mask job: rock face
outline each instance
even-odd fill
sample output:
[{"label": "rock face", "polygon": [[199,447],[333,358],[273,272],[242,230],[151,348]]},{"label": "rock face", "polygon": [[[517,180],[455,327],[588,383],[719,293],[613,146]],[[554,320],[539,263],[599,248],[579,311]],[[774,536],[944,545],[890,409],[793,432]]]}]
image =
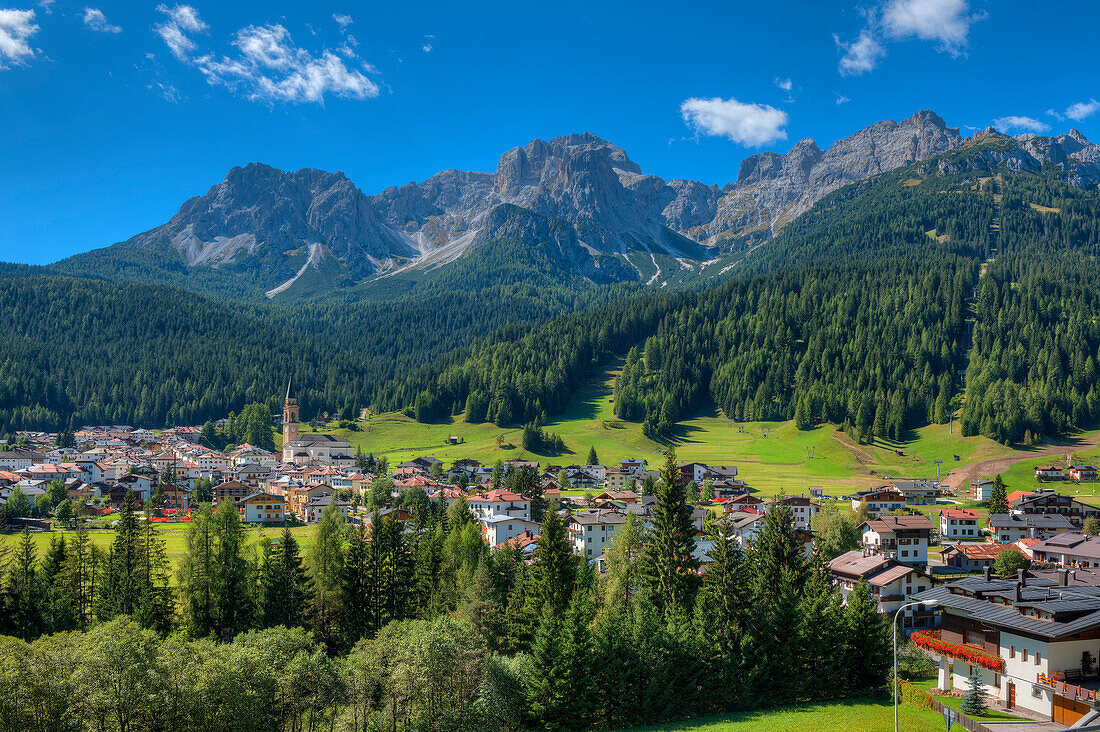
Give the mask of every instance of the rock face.
[{"label": "rock face", "polygon": [[623,150],[589,133],[533,141],[503,153],[493,173],[445,170],[421,182],[389,188],[367,197],[342,174],[309,169],[288,173],[258,163],[234,170],[202,196],[187,201],[169,222],[119,245],[169,254],[188,270],[248,272],[265,292],[283,294],[308,281],[312,291],[406,272],[442,268],[494,238],[510,238],[537,249],[565,272],[599,282],[630,279],[659,284],[674,270],[689,270],[714,257],[727,241],[746,236],[768,237],[838,187],[968,145],[981,145],[979,156],[939,156],[937,164],[945,173],[971,167],[1004,165],[1014,170],[1034,170],[1047,161],[1063,167],[1073,184],[1086,187],[1100,183],[1100,149],[1075,130],[1055,137],[1004,136],[991,128],[968,140],[932,112],[922,111],[901,122],[881,121],[821,150],[812,139],[801,140],[785,154],[766,152],[745,158],[734,182],[721,187],[688,180],[665,180],[642,172]]}]

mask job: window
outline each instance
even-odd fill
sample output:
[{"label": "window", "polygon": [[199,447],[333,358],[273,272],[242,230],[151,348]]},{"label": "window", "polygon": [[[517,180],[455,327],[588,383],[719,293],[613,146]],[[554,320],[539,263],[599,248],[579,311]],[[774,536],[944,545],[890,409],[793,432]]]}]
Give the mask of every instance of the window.
[{"label": "window", "polygon": [[1035,652],[1034,656],[1036,665],[1040,665],[1041,663],[1041,659],[1042,655],[1041,652]]},{"label": "window", "polygon": [[1028,660],[1027,650],[1025,649],[1021,649],[1021,660],[1025,662]]},{"label": "window", "polygon": [[1015,657],[1015,649],[1014,645],[1010,647],[1009,659],[1014,659]]}]

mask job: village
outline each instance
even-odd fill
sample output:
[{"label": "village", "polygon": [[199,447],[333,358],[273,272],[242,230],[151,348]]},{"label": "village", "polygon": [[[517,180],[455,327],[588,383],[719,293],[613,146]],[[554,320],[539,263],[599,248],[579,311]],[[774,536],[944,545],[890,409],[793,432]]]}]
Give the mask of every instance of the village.
[{"label": "village", "polygon": [[[1100,509],[1047,486],[1097,481],[1095,465],[1036,467],[1037,490],[997,494],[996,480],[975,481],[965,499],[990,505],[988,517],[946,494],[944,484],[928,479],[885,479],[880,486],[840,497],[812,488],[804,495],[759,496],[733,466],[680,461],[680,478],[692,497],[695,558],[705,574],[719,525],[741,550],[751,547],[768,514],[780,505],[789,508],[796,537],[808,559],[818,548],[831,520],[841,516],[855,528],[846,546],[829,543],[828,571],[842,597],[868,582],[876,608],[936,659],[938,693],[958,696],[975,674],[981,675],[992,707],[1031,718],[1067,724],[1100,718],[1100,536]],[[180,427],[154,431],[123,426],[86,427],[72,433],[76,446],[59,447],[56,433],[19,433],[20,445],[0,453],[0,502],[10,530],[48,531],[89,519],[108,520],[129,501],[142,505],[147,522],[186,524],[197,503],[233,501],[243,523],[268,527],[315,524],[331,506],[349,523],[367,527],[380,515],[407,526],[417,518],[414,497],[447,506],[465,499],[489,549],[518,551],[530,561],[540,534],[536,500],[562,517],[573,552],[602,573],[609,545],[631,514],[644,528],[651,522],[659,473],[645,458],[626,458],[614,464],[548,465],[529,460],[509,460],[486,466],[471,458],[445,462],[428,454],[393,466],[354,452],[346,439],[300,430],[296,401],[288,395],[282,419],[282,451],[274,452],[243,443],[223,452],[198,444],[200,427]],[[505,488],[503,477],[525,472],[533,489],[525,496]],[[70,509],[59,511],[49,503],[62,485]]]}]

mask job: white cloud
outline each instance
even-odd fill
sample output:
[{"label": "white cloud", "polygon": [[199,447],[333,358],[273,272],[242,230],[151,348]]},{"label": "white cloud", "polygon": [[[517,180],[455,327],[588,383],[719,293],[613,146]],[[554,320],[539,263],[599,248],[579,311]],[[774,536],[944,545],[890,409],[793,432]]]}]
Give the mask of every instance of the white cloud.
[{"label": "white cloud", "polygon": [[922,40],[935,40],[940,42],[940,49],[957,56],[966,50],[968,39],[968,33],[971,23],[981,19],[981,15],[968,15],[969,8],[966,0],[889,0],[883,11],[883,26],[889,36],[900,38],[916,36]]},{"label": "white cloud", "polygon": [[210,54],[195,58],[194,63],[211,84],[222,85],[255,101],[322,102],[326,94],[355,99],[373,98],[379,96],[380,88],[361,71],[348,68],[338,56],[326,49],[318,58],[294,44],[288,31],[281,25],[248,26],[238,31],[233,44],[239,51],[238,56],[216,58]]},{"label": "white cloud", "polygon": [[105,15],[100,9],[88,7],[85,6],[83,20],[86,26],[93,31],[117,34],[122,32],[122,27],[108,22]]},{"label": "white cloud", "polygon": [[203,32],[208,28],[207,24],[201,20],[197,10],[191,6],[185,5],[177,5],[171,8],[162,3],[155,9],[169,17],[165,22],[154,26],[154,30],[162,39],[176,58],[182,61],[187,59],[190,53],[196,49],[196,43],[186,34]]},{"label": "white cloud", "polygon": [[834,33],[834,40],[839,50],[843,50],[844,54],[838,65],[838,71],[843,76],[857,76],[873,70],[876,66],[879,59],[885,55],[885,50],[868,29],[864,29],[857,40],[850,43],[844,42]]},{"label": "white cloud", "polygon": [[354,22],[353,18],[347,14],[333,14],[332,19],[343,28],[345,28]]},{"label": "white cloud", "polygon": [[682,103],[680,109],[684,121],[698,132],[714,136],[724,136],[737,143],[753,147],[757,147],[786,139],[786,132],[782,128],[789,122],[787,113],[770,106],[753,103],[742,103],[733,98],[726,100],[716,97],[711,99],[689,98]]},{"label": "white cloud", "polygon": [[35,18],[35,10],[0,9],[0,69],[5,69],[4,60],[16,64],[23,64],[25,60],[34,57],[34,52],[26,41],[40,29],[34,22]]},{"label": "white cloud", "polygon": [[998,129],[1007,132],[1013,130],[1019,130],[1038,133],[1046,132],[1050,129],[1049,125],[1036,119],[1026,116],[1011,115],[999,118],[993,120],[993,125]]},{"label": "white cloud", "polygon": [[836,92],[836,105],[839,106],[844,104],[850,101],[849,98]]},{"label": "white cloud", "polygon": [[422,47],[422,51],[425,53],[429,53],[432,51],[433,47],[431,43],[425,43]]},{"label": "white cloud", "polygon": [[791,79],[781,79],[777,77],[774,82],[777,87],[781,90],[791,92],[793,84]]},{"label": "white cloud", "polygon": [[52,15],[52,8],[56,1],[57,0],[39,0],[37,6],[43,10],[47,15]]},{"label": "white cloud", "polygon": [[1100,111],[1100,102],[1091,98],[1088,102],[1078,102],[1071,105],[1065,110],[1065,116],[1076,121],[1080,121]]}]

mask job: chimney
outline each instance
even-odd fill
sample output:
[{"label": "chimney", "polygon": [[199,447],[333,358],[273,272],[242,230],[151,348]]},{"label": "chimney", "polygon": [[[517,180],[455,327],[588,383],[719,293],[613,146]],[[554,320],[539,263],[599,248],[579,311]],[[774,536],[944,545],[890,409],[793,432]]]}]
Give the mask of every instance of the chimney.
[{"label": "chimney", "polygon": [[1017,582],[1014,586],[1014,599],[1017,603],[1021,601],[1021,584]]},{"label": "chimney", "polygon": [[1059,570],[1059,582],[1062,587],[1067,587],[1069,584],[1069,569],[1063,568]]},{"label": "chimney", "polygon": [[983,567],[983,571],[984,581],[989,582],[991,579],[991,575],[992,567],[987,565],[988,566]]},{"label": "chimney", "polygon": [[1026,586],[1026,574],[1024,569],[1017,569],[1017,581],[1021,588]]}]

